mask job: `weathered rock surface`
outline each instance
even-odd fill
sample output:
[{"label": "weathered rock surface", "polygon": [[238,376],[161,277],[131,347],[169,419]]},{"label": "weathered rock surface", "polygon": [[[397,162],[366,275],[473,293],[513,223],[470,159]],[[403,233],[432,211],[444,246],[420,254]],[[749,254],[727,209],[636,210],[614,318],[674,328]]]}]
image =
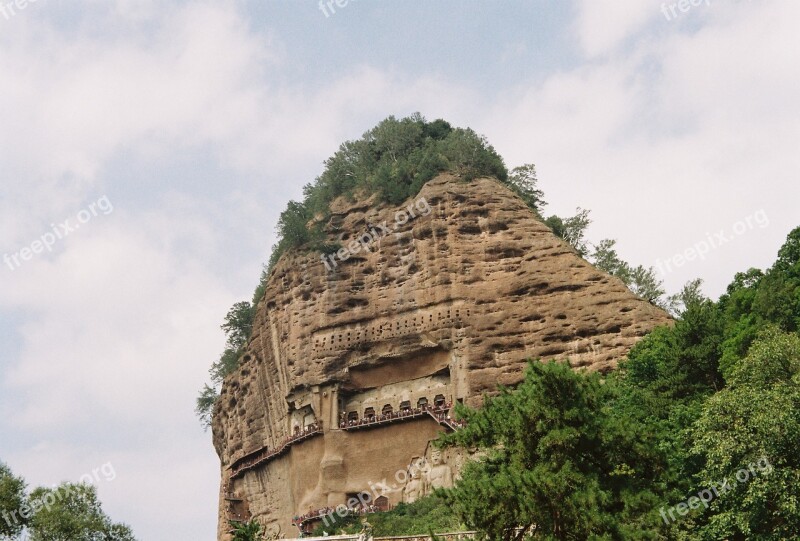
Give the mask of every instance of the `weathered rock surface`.
[{"label": "weathered rock surface", "polygon": [[[573,366],[607,372],[646,333],[670,320],[666,313],[631,294],[621,281],[594,268],[549,230],[507,187],[492,179],[481,179],[467,183],[447,174],[425,185],[417,197],[396,208],[365,201],[336,200],[328,229],[343,247],[370,230],[379,236],[347,261],[321,261],[319,253],[290,252],[277,264],[259,308],[252,337],[239,369],[226,379],[213,419],[214,444],[221,460],[220,539],[224,539],[229,512],[248,513],[291,538],[297,532],[290,519],[314,509],[340,504],[384,480],[398,489],[386,494],[390,506],[403,498],[403,471],[426,452],[428,442],[444,429],[430,415],[361,430],[340,430],[341,414],[362,418],[389,405],[394,411],[440,400],[479,406],[482,394],[520,381],[527,359],[568,359]],[[324,432],[295,444],[279,456],[232,478],[231,467],[247,455],[262,448],[277,449],[287,437],[319,420]],[[396,223],[396,210],[406,208],[398,217],[414,213],[405,224]]]}]

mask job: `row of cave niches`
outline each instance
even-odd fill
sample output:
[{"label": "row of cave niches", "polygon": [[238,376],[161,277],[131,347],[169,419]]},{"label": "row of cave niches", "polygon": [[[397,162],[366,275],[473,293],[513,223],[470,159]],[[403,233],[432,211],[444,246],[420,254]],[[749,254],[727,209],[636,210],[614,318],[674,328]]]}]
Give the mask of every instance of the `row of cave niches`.
[{"label": "row of cave niches", "polygon": [[378,419],[382,416],[387,417],[392,415],[397,412],[402,413],[413,413],[421,411],[427,408],[441,409],[449,405],[444,394],[436,394],[432,405],[426,397],[420,397],[415,404],[409,400],[401,401],[397,409],[391,404],[385,404],[378,412],[375,407],[366,407],[363,412],[363,416],[359,417],[360,413],[359,410],[353,410],[345,411],[340,414],[340,428],[346,428],[361,420],[366,421]]},{"label": "row of cave niches", "polygon": [[398,318],[389,322],[370,325],[365,328],[361,328],[333,333],[314,340],[314,349],[318,351],[330,351],[347,348],[352,345],[363,342],[370,342],[413,334],[448,326],[463,327],[465,319],[470,317],[471,312],[469,308],[447,308],[433,313]]}]

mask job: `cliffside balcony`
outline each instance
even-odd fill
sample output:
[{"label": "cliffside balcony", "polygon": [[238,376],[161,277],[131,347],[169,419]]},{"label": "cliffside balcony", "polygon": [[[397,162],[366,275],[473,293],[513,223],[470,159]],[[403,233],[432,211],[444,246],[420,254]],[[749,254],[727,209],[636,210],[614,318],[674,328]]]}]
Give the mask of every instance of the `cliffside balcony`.
[{"label": "cliffside balcony", "polygon": [[380,415],[365,417],[359,420],[355,419],[343,419],[340,423],[339,428],[347,431],[373,427],[401,422],[426,416],[430,416],[440,424],[452,430],[456,430],[463,426],[463,422],[453,419],[450,414],[452,407],[452,403],[447,403],[431,408],[425,406],[411,410],[407,408],[396,412],[387,412]]},{"label": "cliffside balcony", "polygon": [[235,462],[231,467],[231,480],[243,475],[248,470],[256,468],[285,453],[293,445],[310,438],[323,433],[322,422],[318,420],[301,431],[287,438],[277,447],[273,449],[265,446],[243,457]]}]

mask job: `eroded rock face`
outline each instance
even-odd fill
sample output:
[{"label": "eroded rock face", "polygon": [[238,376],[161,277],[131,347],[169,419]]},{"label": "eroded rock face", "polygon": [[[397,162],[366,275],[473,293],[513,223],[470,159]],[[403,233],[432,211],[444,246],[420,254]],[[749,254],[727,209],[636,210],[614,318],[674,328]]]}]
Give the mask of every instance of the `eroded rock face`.
[{"label": "eroded rock face", "polygon": [[[291,538],[298,532],[291,518],[321,508],[338,506],[383,482],[391,488],[379,505],[402,502],[409,464],[426,453],[428,442],[447,426],[424,412],[426,406],[459,401],[478,407],[482,394],[521,381],[527,359],[565,359],[576,367],[609,371],[644,334],[670,321],[666,313],[631,294],[621,281],[594,268],[555,235],[505,186],[489,178],[466,183],[448,174],[427,183],[416,198],[395,209],[368,201],[337,200],[328,228],[333,240],[346,247],[359,237],[366,247],[342,262],[338,257],[322,261],[319,253],[286,253],[275,269],[258,312],[253,334],[240,368],[225,381],[213,420],[214,443],[221,460],[220,539],[224,539],[230,512],[253,517]],[[357,424],[370,415],[378,417],[392,409],[391,422],[363,427]],[[322,430],[285,447],[285,440],[320,422]],[[438,468],[435,482],[444,482],[448,468]],[[254,456],[262,462],[242,470]],[[410,414],[394,420],[400,409]],[[418,495],[418,487],[404,492]]]}]

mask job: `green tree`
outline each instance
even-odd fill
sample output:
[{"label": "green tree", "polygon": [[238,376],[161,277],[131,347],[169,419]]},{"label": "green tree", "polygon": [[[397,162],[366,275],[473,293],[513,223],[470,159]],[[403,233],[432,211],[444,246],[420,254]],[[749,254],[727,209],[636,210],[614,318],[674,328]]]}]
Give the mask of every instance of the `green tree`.
[{"label": "green tree", "polygon": [[303,245],[311,240],[312,234],[308,226],[309,222],[312,217],[311,212],[306,204],[294,201],[290,201],[286,209],[281,214],[278,221],[277,230],[280,240],[285,242],[287,247],[295,247]]},{"label": "green tree", "polygon": [[507,184],[536,214],[541,220],[541,212],[546,204],[543,191],[538,188],[538,181],[536,169],[534,164],[526,164],[513,168],[508,177]]},{"label": "green tree", "polygon": [[[755,539],[772,540],[795,539],[800,529],[800,456],[797,451],[800,446],[800,337],[771,328],[764,331],[753,344],[748,355],[731,371],[728,387],[708,400],[694,430],[695,440],[693,451],[706,461],[699,480],[702,487],[710,487],[728,478],[733,488],[713,500],[700,528],[703,539]],[[741,477],[733,479],[742,470],[746,471]]]},{"label": "green tree", "polygon": [[800,228],[795,228],[787,237],[786,241],[779,251],[775,264],[766,273],[758,269],[751,269],[743,273],[738,273],[719,302],[719,308],[724,315],[727,326],[725,340],[723,344],[722,370],[726,374],[737,361],[746,354],[759,332],[771,324],[777,325],[785,331],[796,332],[800,329],[800,248]]},{"label": "green tree", "polygon": [[459,175],[465,180],[469,181],[482,176],[493,177],[505,182],[509,176],[502,159],[484,137],[479,135],[470,128],[453,130],[443,142],[442,151],[448,161],[448,169]]},{"label": "green tree", "polygon": [[249,302],[245,301],[241,301],[236,303],[231,307],[226,315],[224,323],[221,325],[221,329],[226,333],[228,347],[235,350],[239,350],[245,346],[251,334],[255,314],[253,305]]},{"label": "green tree", "polygon": [[[634,346],[629,353],[628,358],[620,363],[620,369],[609,377],[620,388],[612,406],[615,412],[625,418],[635,418],[650,437],[651,444],[647,447],[652,453],[658,472],[654,478],[653,490],[663,495],[658,507],[669,501],[682,501],[690,491],[703,463],[689,452],[694,440],[692,428],[701,411],[706,400],[724,385],[719,368],[720,346],[723,334],[723,323],[714,303],[706,299],[698,303],[692,302],[674,325],[657,328]],[[673,530],[691,528],[687,520],[672,526]],[[666,535],[671,539],[678,539],[678,532],[672,531]]]},{"label": "green tree", "polygon": [[219,396],[218,392],[215,388],[205,384],[196,400],[195,412],[199,419],[202,427],[206,430],[211,426],[213,415],[213,409]]},{"label": "green tree", "polygon": [[647,268],[640,265],[630,270],[630,282],[628,285],[629,289],[637,296],[657,306],[664,308],[666,305],[662,299],[665,292],[662,286],[662,281],[657,278],[653,267]]},{"label": "green tree", "polygon": [[727,375],[731,367],[740,359],[745,356],[751,344],[765,324],[764,320],[754,311],[754,304],[764,273],[758,269],[751,268],[745,273],[737,273],[725,292],[719,299],[718,306],[726,325],[725,336],[722,346],[722,357],[720,363],[720,367],[723,374]]},{"label": "green tree", "polygon": [[674,367],[683,377],[682,387],[703,394],[715,392],[723,387],[724,383],[720,369],[721,346],[724,334],[724,323],[714,303],[710,301],[706,301],[689,306],[681,319],[675,324],[674,329],[680,351],[679,365]]},{"label": "green tree", "polygon": [[[486,398],[483,408],[477,411],[459,408],[458,414],[467,417],[466,427],[444,438],[443,444],[483,450],[484,458],[465,465],[461,481],[448,494],[454,509],[468,526],[477,528],[491,539],[518,539],[527,534],[536,539],[645,539],[659,527],[649,515],[657,499],[647,487],[652,484],[651,474],[656,470],[642,452],[647,447],[637,443],[647,439],[632,420],[614,416],[607,406],[612,400],[612,387],[603,385],[598,374],[586,374],[573,371],[567,363],[530,363],[524,380],[515,391],[502,389],[497,397]],[[518,527],[523,529],[519,535],[513,531]]]},{"label": "green tree", "polygon": [[591,254],[590,259],[594,266],[607,273],[620,278],[627,286],[631,280],[630,274],[631,270],[629,264],[620,258],[615,248],[616,240],[610,239],[604,239],[595,246]]},{"label": "green tree", "polygon": [[269,275],[266,267],[264,267],[259,278],[259,283],[254,292],[253,297],[251,302],[253,313],[253,318],[255,315],[255,311],[259,303],[263,298],[265,294]]},{"label": "green tree", "polygon": [[264,539],[261,524],[255,520],[252,520],[246,523],[232,521],[231,525],[233,528],[233,541],[260,541]]},{"label": "green tree", "polygon": [[795,332],[800,328],[800,226],[789,234],[784,244],[779,251],[777,260],[760,282],[753,304],[754,309],[762,319],[776,324],[786,331]]},{"label": "green tree", "polygon": [[669,305],[663,298],[665,292],[662,281],[657,278],[653,268],[646,268],[642,266],[632,267],[620,258],[615,248],[616,241],[611,239],[605,239],[595,246],[590,256],[590,260],[598,268],[620,279],[635,294],[641,298],[653,304],[665,308]]},{"label": "green tree", "polygon": [[29,527],[32,541],[136,541],[129,527],[123,524],[115,523],[104,513],[97,497],[96,489],[90,485],[82,484],[64,483],[55,488],[40,487],[31,492],[30,497],[31,508],[36,509],[30,520]]},{"label": "green tree", "polygon": [[[783,455],[799,441],[796,398],[797,334],[780,335],[775,326],[791,331],[791,301],[794,291],[791,285],[795,241],[791,233],[775,264],[766,274],[756,269],[737,274],[717,304],[702,296],[699,280],[691,282],[680,292],[676,325],[655,330],[634,347],[614,378],[625,388],[618,405],[639,418],[656,437],[670,464],[659,480],[673,496],[666,501],[679,501],[757,461],[761,456]],[[797,483],[797,464],[784,467],[782,476],[772,477],[767,489],[759,483],[748,485],[750,493],[736,490],[720,498],[710,511],[682,519],[670,532],[671,539],[784,539],[792,537],[780,532],[791,531],[796,494],[790,490],[777,499],[772,496]],[[767,297],[774,308],[765,307]]]},{"label": "green tree", "polygon": [[220,358],[213,364],[209,371],[213,383],[217,386],[219,386],[227,375],[233,372],[238,366],[238,362],[241,351],[238,349],[227,347],[220,356]]},{"label": "green tree", "polygon": [[21,533],[27,522],[27,518],[20,515],[20,511],[27,500],[26,493],[26,485],[23,478],[14,476],[9,467],[4,463],[0,461],[0,539],[16,539]]},{"label": "green tree", "polygon": [[663,327],[656,329],[634,346],[621,366],[625,377],[631,385],[647,388],[664,398],[676,403],[703,399],[723,387],[724,383],[719,365],[724,329],[724,323],[713,301],[705,301],[690,305],[673,327]]},{"label": "green tree", "polygon": [[577,207],[575,216],[564,218],[554,215],[545,220],[545,223],[552,229],[555,234],[572,246],[581,257],[585,257],[588,253],[588,243],[585,236],[587,228],[591,223],[588,210]]},{"label": "green tree", "polygon": [[370,132],[370,137],[374,144],[374,149],[377,154],[388,161],[396,164],[403,160],[417,148],[423,140],[425,120],[418,114],[397,121],[393,116],[382,122]]},{"label": "green tree", "polygon": [[428,123],[427,124],[418,112],[415,116],[422,120],[423,124],[423,135],[434,140],[444,140],[453,130],[452,126],[449,123],[442,119],[438,119]]},{"label": "green tree", "polygon": [[660,394],[667,394],[672,387],[671,375],[675,374],[674,369],[678,362],[678,358],[680,354],[675,332],[673,328],[664,326],[657,328],[633,346],[627,357],[620,365],[620,373],[631,386],[649,388],[656,391]]},{"label": "green tree", "polygon": [[685,312],[690,306],[697,305],[709,300],[702,292],[702,288],[703,280],[698,278],[688,282],[682,287],[681,291],[676,294],[669,296],[666,303],[670,312],[674,315],[678,316]]},{"label": "green tree", "polygon": [[221,327],[226,335],[226,347],[218,360],[213,363],[209,371],[211,377],[212,385],[205,384],[198,395],[195,405],[195,412],[199,419],[203,428],[207,430],[211,424],[214,405],[218,397],[218,389],[227,375],[231,373],[238,367],[239,359],[250,337],[255,316],[255,305],[245,301],[234,304],[229,310]]}]

